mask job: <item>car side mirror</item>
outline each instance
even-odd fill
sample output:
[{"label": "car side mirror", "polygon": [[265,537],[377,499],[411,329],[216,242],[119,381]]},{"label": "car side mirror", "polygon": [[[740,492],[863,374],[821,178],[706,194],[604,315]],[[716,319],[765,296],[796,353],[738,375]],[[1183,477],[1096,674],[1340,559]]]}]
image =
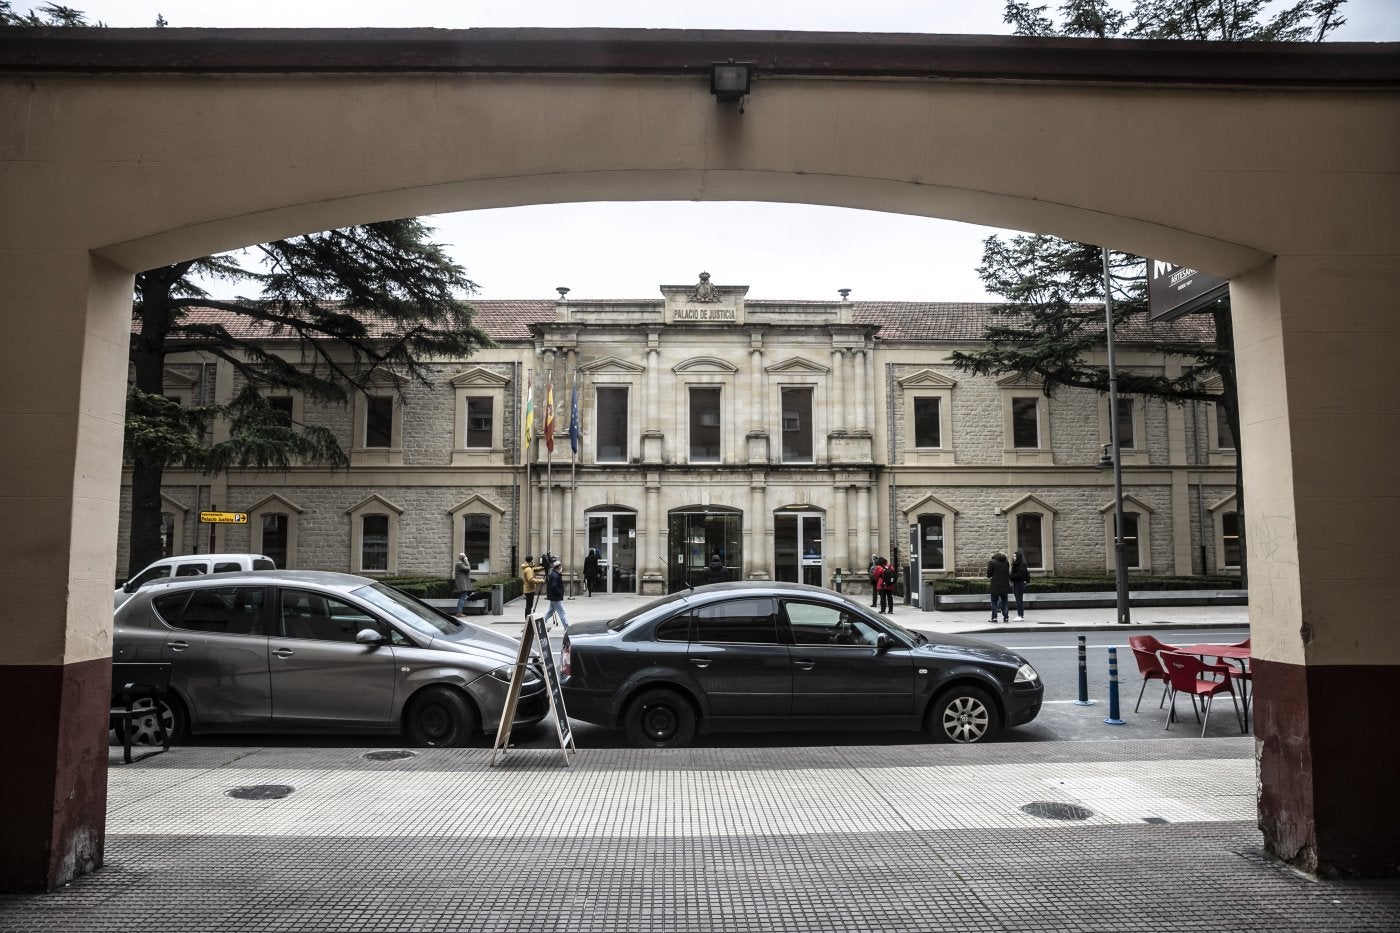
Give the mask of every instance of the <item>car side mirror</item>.
[{"label": "car side mirror", "polygon": [[355,640],[358,644],[367,645],[379,645],[384,643],[387,639],[379,632],[370,628],[366,628],[360,630],[357,634]]},{"label": "car side mirror", "polygon": [[135,582],[129,580],[122,586],[122,591],[127,594],[134,593],[138,586]]},{"label": "car side mirror", "polygon": [[893,638],[889,635],[885,633],[880,633],[877,639],[876,645],[878,654],[885,653],[891,649],[895,643]]}]

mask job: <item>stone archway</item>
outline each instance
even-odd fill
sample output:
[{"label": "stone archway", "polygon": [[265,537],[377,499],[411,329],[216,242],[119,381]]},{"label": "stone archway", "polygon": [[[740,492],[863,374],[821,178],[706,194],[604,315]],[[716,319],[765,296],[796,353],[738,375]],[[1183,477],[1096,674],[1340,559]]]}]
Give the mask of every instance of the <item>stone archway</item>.
[{"label": "stone archway", "polygon": [[[398,216],[557,201],[672,199],[800,201],[948,218],[1067,236],[1192,265],[1232,279],[1249,495],[1262,823],[1271,848],[1288,859],[1327,871],[1393,871],[1396,844],[1375,829],[1396,823],[1395,766],[1360,765],[1365,743],[1395,744],[1397,725],[1354,709],[1383,709],[1379,684],[1400,665],[1400,635],[1374,618],[1397,584],[1373,568],[1389,566],[1399,508],[1387,494],[1400,377],[1394,296],[1400,289],[1400,71],[1393,46],[1266,47],[946,37],[586,30],[350,31],[0,30],[0,202],[0,290],[14,354],[5,374],[3,425],[10,455],[0,463],[0,519],[7,530],[0,600],[11,637],[0,655],[8,676],[44,710],[19,737],[14,844],[0,862],[3,887],[48,889],[99,863],[105,801],[103,727],[131,276],[134,270],[298,233]],[[753,59],[759,76],[743,111],[708,95],[706,62]]]}]

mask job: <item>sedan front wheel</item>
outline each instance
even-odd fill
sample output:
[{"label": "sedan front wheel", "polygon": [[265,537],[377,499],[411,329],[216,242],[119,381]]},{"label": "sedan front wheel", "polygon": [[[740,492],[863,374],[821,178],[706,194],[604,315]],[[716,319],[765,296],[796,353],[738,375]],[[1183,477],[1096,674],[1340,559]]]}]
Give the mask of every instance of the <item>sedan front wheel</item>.
[{"label": "sedan front wheel", "polygon": [[461,694],[446,686],[431,686],[424,689],[412,699],[404,718],[405,732],[412,743],[426,747],[455,747],[467,744],[476,730],[476,719],[473,708]]},{"label": "sedan front wheel", "polygon": [[935,700],[928,714],[928,731],[935,742],[969,744],[987,740],[995,736],[1000,730],[998,711],[988,692],[973,686],[956,686],[941,693]]}]

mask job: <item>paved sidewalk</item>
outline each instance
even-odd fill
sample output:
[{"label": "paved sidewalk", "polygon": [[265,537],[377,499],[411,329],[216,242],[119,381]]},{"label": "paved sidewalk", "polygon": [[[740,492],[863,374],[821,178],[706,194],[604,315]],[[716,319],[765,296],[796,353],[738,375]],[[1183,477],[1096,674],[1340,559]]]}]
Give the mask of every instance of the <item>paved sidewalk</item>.
[{"label": "paved sidewalk", "polygon": [[1255,826],[1253,742],[1234,738],[1131,742],[1005,743],[968,747],[927,745],[578,751],[569,766],[559,750],[513,750],[493,768],[488,749],[407,750],[181,747],[126,767],[112,754],[106,868],[50,895],[0,897],[2,933],[353,931],[966,931],[1392,931],[1400,929],[1400,881],[1314,881],[1267,859]]},{"label": "paved sidewalk", "polygon": [[[1118,625],[1114,607],[1038,610],[1029,613],[1024,622],[990,624],[984,611],[921,611],[919,607],[898,604],[890,618],[907,628],[969,634],[1040,630],[1090,631],[1104,629],[1128,632],[1191,627],[1215,627],[1246,628],[1248,624],[1248,608],[1244,606],[1136,607],[1131,610],[1132,625]],[[655,597],[609,594],[568,599],[563,603],[570,622],[612,619],[650,601]],[[521,628],[524,621],[524,599],[517,599],[505,605],[502,616],[474,615],[467,617],[470,622]],[[433,599],[428,602],[450,610],[456,602],[449,599]]]}]

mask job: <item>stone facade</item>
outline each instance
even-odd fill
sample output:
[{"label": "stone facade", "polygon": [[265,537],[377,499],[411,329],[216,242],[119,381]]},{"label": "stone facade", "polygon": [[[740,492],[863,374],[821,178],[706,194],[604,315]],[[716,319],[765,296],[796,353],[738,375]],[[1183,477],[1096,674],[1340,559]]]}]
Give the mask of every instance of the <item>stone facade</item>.
[{"label": "stone facade", "polygon": [[[747,301],[745,287],[716,285],[703,301],[692,286],[662,286],[662,299],[623,301],[477,302],[476,322],[500,344],[467,360],[433,362],[430,386],[388,380],[373,392],[393,401],[383,440],[367,442],[368,404],[324,405],[294,398],[295,418],[331,427],[352,459],[347,472],[302,465],[282,474],[242,471],[210,478],[170,470],[163,488],[174,552],[210,549],[210,526],[198,522],[202,509],[249,511],[250,524],[213,526],[216,549],[275,551],[287,566],[369,573],[447,575],[456,551],[467,549],[482,574],[512,574],[523,554],[557,553],[576,573],[590,546],[604,555],[608,588],[660,593],[696,580],[711,555],[720,552],[732,578],[801,580],[829,586],[838,567],[859,590],[872,552],[910,560],[911,527],[942,522],[943,555],[923,554],[921,576],[980,575],[992,551],[1013,551],[1033,528],[1042,572],[1103,574],[1113,567],[1113,476],[1096,465],[1108,435],[1107,399],[1093,392],[1064,389],[1047,398],[1036,384],[962,374],[949,365],[949,352],[976,346],[990,306],[964,304]],[[1211,449],[1213,411],[1135,399],[1132,444],[1123,451],[1125,507],[1139,522],[1140,573],[1187,574],[1220,569],[1220,513],[1233,509],[1233,450]],[[167,369],[167,392],[190,403],[229,397],[237,387],[227,363],[174,358]],[[1119,366],[1159,373],[1174,364],[1143,347],[1144,330],[1120,335]],[[526,381],[534,387],[534,435],[526,445],[519,428]],[[569,450],[570,393],[579,390],[579,454]],[[554,454],[543,441],[547,387],[554,383]],[[1200,326],[1189,321],[1174,324],[1176,339]],[[123,525],[118,566],[125,567],[126,529]]]}]

